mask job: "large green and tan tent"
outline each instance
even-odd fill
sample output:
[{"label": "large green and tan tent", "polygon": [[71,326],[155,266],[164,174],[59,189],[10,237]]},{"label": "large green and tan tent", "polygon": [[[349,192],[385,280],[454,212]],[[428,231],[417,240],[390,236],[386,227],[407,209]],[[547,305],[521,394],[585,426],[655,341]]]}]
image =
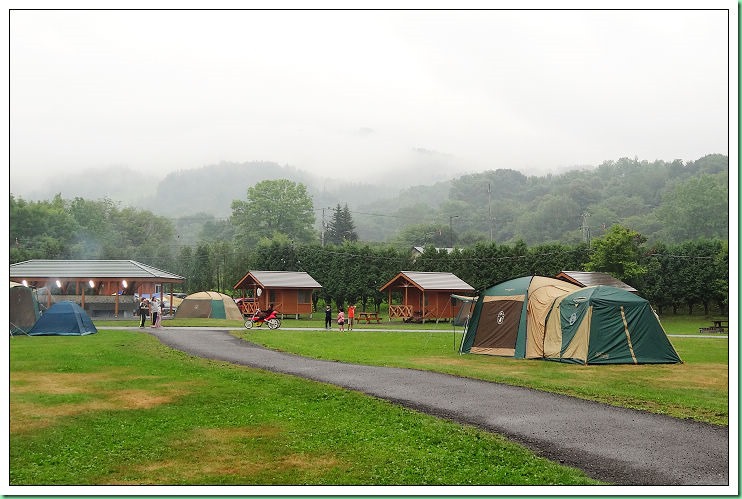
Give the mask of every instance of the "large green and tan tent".
[{"label": "large green and tan tent", "polygon": [[609,286],[594,286],[584,288],[557,298],[552,305],[547,319],[544,346],[544,359],[565,362],[587,364],[636,364],[679,363],[681,360],[668,338],[658,319],[647,300],[627,291]]},{"label": "large green and tan tent", "polygon": [[243,316],[233,298],[218,292],[212,291],[204,291],[188,295],[181,303],[176,311],[175,318],[202,318],[242,320]]},{"label": "large green and tan tent", "polygon": [[484,290],[478,298],[461,344],[460,352],[507,356],[522,358],[543,358],[544,332],[546,317],[555,298],[580,289],[579,286],[556,279],[539,276],[526,276],[498,283]]}]

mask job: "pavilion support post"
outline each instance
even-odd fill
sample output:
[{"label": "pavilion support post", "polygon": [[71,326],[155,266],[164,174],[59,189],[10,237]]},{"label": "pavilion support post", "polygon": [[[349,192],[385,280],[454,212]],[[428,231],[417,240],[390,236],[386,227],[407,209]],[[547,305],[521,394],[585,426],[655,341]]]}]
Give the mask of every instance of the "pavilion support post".
[{"label": "pavilion support post", "polygon": [[114,318],[118,318],[119,306],[119,289],[121,286],[120,280],[117,284],[117,288],[115,293]]},{"label": "pavilion support post", "polygon": [[422,294],[422,301],[421,305],[422,313],[422,322],[424,325],[425,321],[425,292],[423,289]]},{"label": "pavilion support post", "polygon": [[[81,308],[85,309],[85,287],[83,284],[82,288],[81,299]],[[76,293],[78,292],[77,289],[79,289],[79,281],[76,281]]]}]

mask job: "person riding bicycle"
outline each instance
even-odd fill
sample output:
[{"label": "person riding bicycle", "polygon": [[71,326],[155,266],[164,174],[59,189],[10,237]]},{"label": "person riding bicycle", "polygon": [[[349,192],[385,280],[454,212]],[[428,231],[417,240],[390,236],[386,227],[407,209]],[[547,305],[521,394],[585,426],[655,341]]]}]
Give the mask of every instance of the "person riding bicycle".
[{"label": "person riding bicycle", "polygon": [[263,321],[273,313],[274,308],[273,304],[270,304],[268,308],[264,311],[263,311],[259,309],[257,311],[257,317],[258,321]]}]

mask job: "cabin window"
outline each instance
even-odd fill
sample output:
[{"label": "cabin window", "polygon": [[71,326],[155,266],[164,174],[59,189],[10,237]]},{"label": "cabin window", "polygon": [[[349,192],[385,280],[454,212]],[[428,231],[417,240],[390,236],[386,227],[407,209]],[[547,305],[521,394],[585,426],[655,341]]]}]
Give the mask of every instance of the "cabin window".
[{"label": "cabin window", "polygon": [[298,293],[298,303],[301,304],[311,304],[312,302],[312,295],[311,290],[299,290]]}]

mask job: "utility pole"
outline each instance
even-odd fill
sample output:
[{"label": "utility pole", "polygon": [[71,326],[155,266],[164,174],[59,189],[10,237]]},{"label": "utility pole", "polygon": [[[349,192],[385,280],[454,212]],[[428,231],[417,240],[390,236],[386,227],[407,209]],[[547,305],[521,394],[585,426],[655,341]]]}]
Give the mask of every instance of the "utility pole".
[{"label": "utility pole", "polygon": [[325,210],[332,210],[331,206],[326,208],[324,206],[322,209],[322,217],[321,238],[321,246],[324,247],[325,245],[325,233],[327,226],[325,219]]},{"label": "utility pole", "polygon": [[590,214],[585,210],[581,215],[582,222],[580,228],[583,234],[583,238],[584,242],[590,245],[590,229],[587,223],[587,218]]},{"label": "utility pole", "polygon": [[459,218],[459,216],[451,216],[449,217],[450,233],[450,247],[452,248],[454,247],[453,242],[453,231],[452,220],[455,218]]},{"label": "utility pole", "polygon": [[491,200],[491,182],[488,182],[488,211],[489,215],[490,235],[490,242],[494,241],[493,240],[493,221],[492,217]]}]

